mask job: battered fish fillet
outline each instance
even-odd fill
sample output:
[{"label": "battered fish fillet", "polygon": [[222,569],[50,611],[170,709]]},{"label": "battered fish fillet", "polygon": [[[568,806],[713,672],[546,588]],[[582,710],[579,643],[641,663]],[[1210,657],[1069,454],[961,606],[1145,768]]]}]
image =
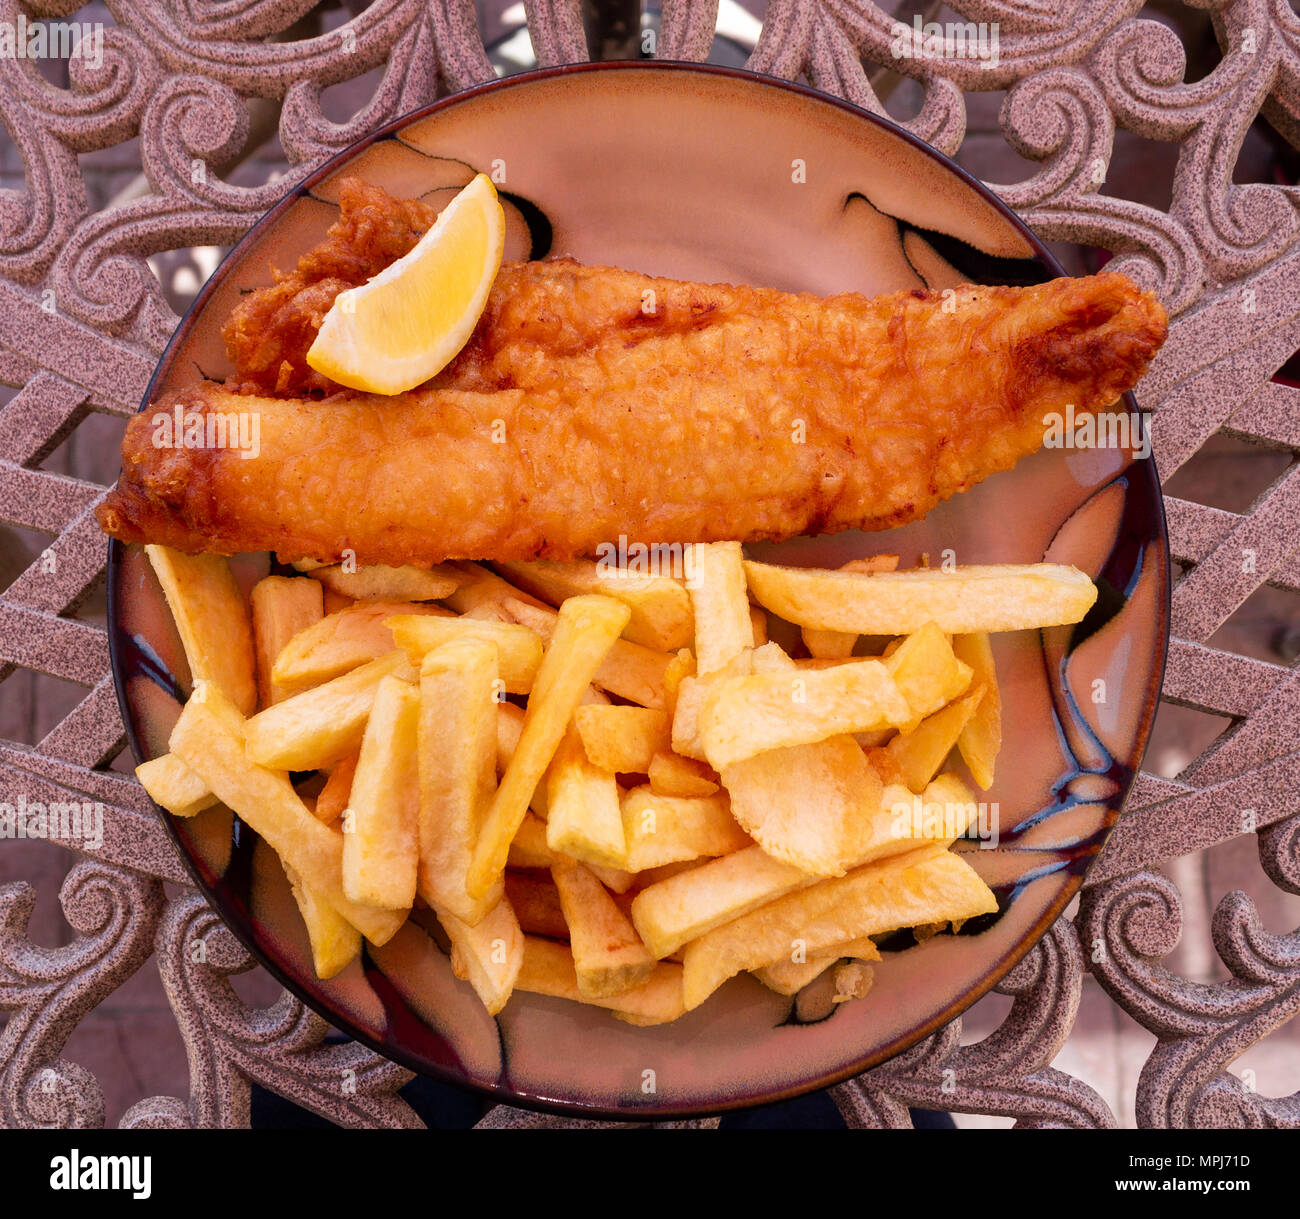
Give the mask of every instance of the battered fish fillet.
[{"label": "battered fish fillet", "polygon": [[[743,295],[751,290],[664,282],[657,287],[668,298],[652,301],[648,311],[643,293],[656,288],[656,281],[634,273],[586,267],[565,259],[550,262],[506,263],[501,267],[476,332],[459,357],[432,383],[463,388],[499,388],[515,384],[525,371],[511,366],[516,359],[541,368],[552,357],[582,354],[615,332],[640,331],[651,325],[662,333],[688,325],[730,303],[741,308],[755,304]],[[345,388],[309,367],[305,356],[336,296],[345,289],[361,285],[409,251],[435,220],[438,211],[418,201],[397,199],[358,178],[340,182],[340,215],[323,242],[303,255],[292,272],[273,271],[274,285],[250,293],[232,312],[222,331],[234,372],[225,384],[240,393],[291,396],[337,392]]]},{"label": "battered fish fillet", "polygon": [[[778,539],[850,528],[883,529],[905,523],[1042,446],[1045,415],[1073,404],[1076,416],[1104,408],[1137,381],[1166,335],[1166,316],[1156,299],[1115,273],[1019,288],[964,286],[948,301],[919,289],[871,299],[851,294],[824,299],[754,288],[681,283],[564,262],[506,266],[468,349],[432,383],[393,399],[344,391],[320,400],[267,397],[204,382],[133,418],[124,441],[122,479],[98,512],[103,529],[122,540],[160,542],[185,551],[275,551],[285,558],[335,559],[350,548],[361,563],[426,565],[452,558],[515,559],[591,557],[600,543]],[[179,406],[197,412],[255,412],[261,424],[257,457],[229,449],[155,448],[152,419]]]}]

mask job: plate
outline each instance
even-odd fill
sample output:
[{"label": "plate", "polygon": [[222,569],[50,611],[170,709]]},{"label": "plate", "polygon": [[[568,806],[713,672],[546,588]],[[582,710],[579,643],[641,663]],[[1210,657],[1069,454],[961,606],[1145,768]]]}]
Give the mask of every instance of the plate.
[{"label": "plate", "polygon": [[[314,977],[305,933],[274,855],[219,808],[187,821],[163,815],[199,886],[235,933],[285,986],[340,1029],[413,1070],[483,1090],[508,1103],[635,1118],[699,1115],[789,1097],[859,1073],[941,1027],[997,982],[1065,909],[1115,819],[1140,762],[1157,701],[1167,639],[1169,554],[1154,463],[1118,449],[1044,450],[934,510],[925,520],[885,534],[850,533],[753,547],[753,556],[825,567],[880,550],[937,563],[1068,562],[1092,574],[1102,589],[1095,609],[1080,626],[994,637],[1004,691],[1006,739],[995,787],[984,797],[999,840],[960,844],[999,897],[999,911],[920,944],[894,936],[866,999],[834,1006],[825,976],[791,1001],[742,976],[682,1020],[655,1028],[631,1028],[601,1010],[519,993],[496,1020],[488,1016],[432,938],[414,922],[328,983]],[[212,276],[166,349],[146,397],[229,371],[219,327],[241,295],[320,240],[335,216],[339,178],[356,173],[398,195],[444,200],[479,170],[494,175],[508,215],[507,258],[563,256],[689,280],[728,281],[825,294],[981,283],[1034,283],[1061,273],[1043,245],[994,197],[955,165],[886,120],[797,85],[731,70],[662,63],[564,67],[490,83],[436,103],[373,134],[305,179],[249,233]],[[132,746],[140,761],[163,753],[189,674],[160,592],[140,548],[111,544],[109,626],[115,679]],[[267,570],[267,555],[235,562],[245,587]]]}]

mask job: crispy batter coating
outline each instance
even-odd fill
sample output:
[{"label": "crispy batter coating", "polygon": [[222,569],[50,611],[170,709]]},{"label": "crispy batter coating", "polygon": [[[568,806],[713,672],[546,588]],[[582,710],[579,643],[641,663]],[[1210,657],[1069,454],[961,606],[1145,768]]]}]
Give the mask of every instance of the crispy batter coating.
[{"label": "crispy batter coating", "polygon": [[1102,410],[1139,379],[1166,335],[1166,315],[1156,299],[1116,273],[1022,288],[964,286],[948,309],[939,295],[917,290],[871,299],[851,294],[824,299],[763,289],[661,281],[625,271],[562,262],[505,266],[484,317],[466,351],[433,383],[394,398],[344,392],[319,400],[242,396],[207,382],[157,404],[157,410],[253,411],[260,420],[260,453],[250,459],[233,450],[155,448],[149,410],[132,420],[123,444],[123,477],[99,512],[104,530],[125,540],[158,541],[186,551],[275,551],[287,558],[333,559],[349,547],[361,563],[428,565],[449,558],[520,559],[590,557],[601,543],[772,539],[851,528],[882,529],[905,523],[1042,446],[1045,413]]},{"label": "crispy batter coating", "polygon": [[[500,269],[481,319],[464,351],[431,384],[464,388],[507,388],[547,371],[554,357],[582,355],[612,336],[620,341],[650,329],[662,334],[700,324],[723,308],[761,307],[763,296],[752,289],[658,281],[635,273],[585,267],[570,260],[505,264]],[[411,249],[436,219],[437,211],[417,200],[400,200],[357,178],[344,178],[340,184],[340,215],[322,243],[301,256],[293,272],[272,269],[273,285],[253,291],[234,309],[222,332],[235,372],[225,385],[238,393],[291,397],[338,392],[344,388],[308,366],[305,356],[337,294],[364,283]]]}]

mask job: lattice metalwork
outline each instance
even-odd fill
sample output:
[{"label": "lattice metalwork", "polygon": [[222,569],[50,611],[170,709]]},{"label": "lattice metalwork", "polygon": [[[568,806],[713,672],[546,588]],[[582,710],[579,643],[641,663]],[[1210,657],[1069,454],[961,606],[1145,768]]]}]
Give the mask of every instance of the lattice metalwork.
[{"label": "lattice metalwork", "polygon": [[[0,56],[0,108],[24,181],[0,193],[0,381],[17,389],[0,411],[0,520],[56,538],[0,595],[0,674],[29,670],[77,684],[85,695],[35,746],[0,739],[0,783],[30,800],[93,800],[107,807],[103,846],[91,853],[77,836],[53,841],[87,857],[70,870],[58,898],[75,939],[51,950],[26,935],[36,892],[23,882],[0,887],[0,1124],[93,1126],[104,1122],[103,1093],[92,1074],[63,1055],[68,1038],[86,1014],[154,956],[190,1057],[190,1096],[141,1098],[121,1121],[126,1126],[213,1126],[246,1124],[251,1080],[345,1125],[418,1125],[396,1091],[410,1076],[361,1047],[325,1044],[325,1024],[287,995],[268,1009],[246,1005],[229,980],[252,963],[199,897],[137,784],[106,766],[123,743],[103,630],[75,613],[102,575],[107,548],[92,519],[102,487],[40,468],[50,452],[91,413],[123,417],[134,411],[177,315],[154,271],[177,251],[233,243],[284,191],[284,181],[247,185],[239,156],[260,138],[276,137],[295,177],[387,119],[495,74],[470,0],[356,0],[327,28],[309,0],[108,0],[101,68],[73,60],[65,88],[29,59]],[[1166,481],[1218,431],[1294,455],[1300,448],[1300,391],[1272,378],[1300,346],[1300,194],[1294,186],[1233,183],[1234,164],[1249,127],[1261,113],[1291,145],[1300,144],[1300,18],[1285,0],[1190,0],[1211,13],[1222,55],[1206,75],[1188,84],[1184,48],[1170,25],[1143,16],[1141,0],[969,0],[951,5],[968,21],[1000,23],[997,66],[958,59],[894,58],[893,17],[863,0],[777,0],[769,6],[748,67],[811,84],[881,113],[871,65],[884,65],[922,83],[923,103],[907,126],[950,155],[963,145],[969,93],[1009,89],[1000,117],[1006,140],[1038,166],[1026,181],[996,189],[1041,235],[1112,250],[1118,267],[1159,293],[1175,319],[1169,342],[1139,393]],[[1293,466],[1242,514],[1167,498],[1174,557],[1185,571],[1175,586],[1166,700],[1232,719],[1233,726],[1173,780],[1145,773],[1089,879],[1076,919],[1063,919],[997,989],[1014,1000],[1006,1020],[983,1042],[961,1047],[957,1021],[906,1054],[833,1091],[851,1125],[906,1125],[908,1105],[1014,1117],[1020,1125],[1106,1126],[1116,1119],[1094,1089],[1049,1065],[1071,1032],[1086,969],[1157,1041],[1138,1082],[1136,1112],[1143,1125],[1300,1125],[1300,1096],[1274,1100],[1247,1089],[1226,1065],[1293,1015],[1300,1000],[1300,933],[1270,935],[1246,895],[1231,893],[1216,908],[1211,937],[1231,979],[1213,984],[1183,978],[1165,963],[1181,933],[1181,895],[1157,864],[1253,833],[1264,873],[1283,892],[1300,895],[1300,684],[1295,669],[1211,646],[1211,635],[1263,584],[1300,593],[1300,470]],[[1103,188],[1117,127],[1178,147],[1170,208],[1157,211]],[[543,66],[588,58],[578,0],[525,0],[532,50]],[[664,0],[653,48],[662,58],[705,59],[713,46],[718,0]],[[98,207],[85,182],[85,158],[137,139],[143,178]],[[345,123],[327,118],[326,89],[372,73],[370,100]],[[76,17],[77,0],[0,0],[0,20]],[[552,1121],[497,1108],[484,1126]]]}]

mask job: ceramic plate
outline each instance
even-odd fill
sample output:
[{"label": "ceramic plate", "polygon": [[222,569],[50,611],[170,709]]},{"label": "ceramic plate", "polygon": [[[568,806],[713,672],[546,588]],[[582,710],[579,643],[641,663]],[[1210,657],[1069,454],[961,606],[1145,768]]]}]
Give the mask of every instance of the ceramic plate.
[{"label": "ceramic plate", "polygon": [[[866,999],[833,1006],[825,977],[790,1001],[741,976],[676,1024],[635,1029],[599,1010],[519,993],[496,1020],[488,1016],[432,938],[414,922],[328,983],[314,978],[304,930],[274,856],[221,809],[182,822],[163,814],[199,885],[244,943],[287,987],[341,1029],[404,1065],[517,1103],[643,1117],[705,1113],[787,1097],[861,1072],[942,1026],[996,983],[1065,908],[1114,820],[1141,758],[1157,699],[1167,635],[1167,545],[1153,463],[1117,449],[1045,450],[936,509],[923,521],[886,534],[851,533],[752,548],[755,555],[786,563],[831,566],[876,551],[900,552],[904,565],[951,550],[959,563],[1061,561],[1088,571],[1102,589],[1096,608],[1079,627],[995,636],[996,661],[1004,688],[1006,738],[995,787],[984,798],[998,812],[999,844],[960,843],[999,898],[999,912],[917,946],[909,934],[893,938]],[[356,173],[398,195],[445,200],[477,171],[497,172],[508,217],[507,259],[561,256],[689,280],[728,281],[825,294],[983,283],[1033,283],[1060,273],[1046,249],[991,195],[947,160],[886,121],[798,86],[727,70],[660,64],[564,68],[498,81],[439,102],[369,137],[309,177],[251,231],[206,285],[163,356],[148,395],[229,372],[219,328],[240,296],[319,241],[335,217],[339,178]],[[163,753],[189,673],[156,582],[139,548],[112,545],[110,627],[118,690],[133,747],[141,760]],[[236,561],[246,585],[268,569],[267,555]]]}]

